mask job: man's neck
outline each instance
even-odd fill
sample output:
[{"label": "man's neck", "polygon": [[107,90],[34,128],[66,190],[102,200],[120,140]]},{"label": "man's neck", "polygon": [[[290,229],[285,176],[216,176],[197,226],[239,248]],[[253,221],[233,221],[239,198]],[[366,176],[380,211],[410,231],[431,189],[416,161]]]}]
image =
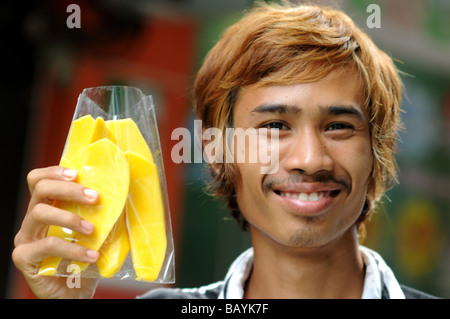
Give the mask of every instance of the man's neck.
[{"label": "man's neck", "polygon": [[244,298],[277,298],[316,299],[323,298],[327,299],[348,298],[360,299],[362,294],[364,283],[364,268],[362,258],[358,248],[358,244],[354,232],[350,231],[341,238],[325,247],[314,249],[298,250],[288,249],[259,240],[254,242],[254,262],[253,269],[245,289]]}]

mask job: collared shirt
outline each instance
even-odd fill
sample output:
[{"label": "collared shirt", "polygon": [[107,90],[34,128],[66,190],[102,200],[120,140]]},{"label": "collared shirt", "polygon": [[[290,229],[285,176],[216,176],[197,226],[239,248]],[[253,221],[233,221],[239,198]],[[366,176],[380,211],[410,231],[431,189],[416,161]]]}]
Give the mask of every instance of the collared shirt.
[{"label": "collared shirt", "polygon": [[[362,299],[381,299],[384,287],[386,289],[390,299],[405,299],[405,296],[392,271],[379,254],[374,251],[363,246],[359,246],[366,269]],[[225,278],[224,283],[218,297],[220,299],[242,299],[244,295],[244,286],[250,274],[253,264],[253,248],[249,248],[236,259],[231,266]]]},{"label": "collared shirt", "polygon": [[[232,264],[229,269],[224,280],[208,285],[196,288],[158,288],[151,290],[137,298],[166,299],[243,299],[245,284],[249,277],[253,266],[253,247],[242,253]],[[435,299],[436,297],[403,285],[399,284],[391,270],[380,255],[374,251],[363,246],[359,246],[365,267],[365,275],[363,291],[361,299]]]}]

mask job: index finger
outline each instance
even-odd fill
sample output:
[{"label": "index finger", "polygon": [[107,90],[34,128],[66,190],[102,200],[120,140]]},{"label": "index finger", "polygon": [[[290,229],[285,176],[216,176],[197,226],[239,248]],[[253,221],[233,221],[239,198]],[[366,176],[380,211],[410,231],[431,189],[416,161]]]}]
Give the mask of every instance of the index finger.
[{"label": "index finger", "polygon": [[63,166],[52,166],[48,167],[35,169],[29,172],[27,176],[27,181],[30,193],[32,194],[36,185],[40,180],[45,179],[57,180],[68,181],[74,181],[77,177],[77,172],[74,170],[62,167]]}]

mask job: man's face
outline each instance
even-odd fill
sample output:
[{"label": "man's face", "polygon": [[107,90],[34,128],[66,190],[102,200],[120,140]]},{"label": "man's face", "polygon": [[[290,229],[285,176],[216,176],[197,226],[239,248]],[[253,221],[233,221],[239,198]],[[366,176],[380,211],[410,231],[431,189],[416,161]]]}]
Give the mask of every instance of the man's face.
[{"label": "man's face", "polygon": [[273,174],[261,175],[260,164],[250,163],[236,163],[242,178],[237,190],[237,200],[241,211],[250,225],[253,239],[258,238],[291,247],[320,247],[339,239],[348,231],[355,231],[355,223],[363,208],[373,161],[367,115],[362,106],[364,101],[362,85],[355,72],[335,72],[317,82],[285,86],[275,86],[244,89],[236,103],[234,111],[234,126],[244,128],[268,128],[277,129],[279,134],[279,170]]}]

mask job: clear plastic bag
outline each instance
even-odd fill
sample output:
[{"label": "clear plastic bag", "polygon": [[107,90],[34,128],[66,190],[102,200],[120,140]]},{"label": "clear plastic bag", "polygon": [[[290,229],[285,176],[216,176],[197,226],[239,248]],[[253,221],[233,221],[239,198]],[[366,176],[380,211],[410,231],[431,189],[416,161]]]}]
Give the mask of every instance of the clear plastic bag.
[{"label": "clear plastic bag", "polygon": [[100,257],[95,264],[87,264],[54,257],[49,257],[43,260],[38,270],[39,275],[70,276],[77,272],[83,277],[96,278],[100,277],[126,279],[159,283],[173,283],[175,279],[173,240],[163,162],[153,101],[151,96],[146,96],[137,88],[122,86],[105,86],[86,89],[80,94],[60,164],[62,166],[77,170],[79,183],[99,193],[99,203],[94,206],[85,206],[69,202],[55,202],[54,205],[77,214],[95,225],[94,233],[89,236],[84,236],[68,229],[57,226],[50,226],[46,236],[57,236],[69,242],[75,242],[100,252]]}]

